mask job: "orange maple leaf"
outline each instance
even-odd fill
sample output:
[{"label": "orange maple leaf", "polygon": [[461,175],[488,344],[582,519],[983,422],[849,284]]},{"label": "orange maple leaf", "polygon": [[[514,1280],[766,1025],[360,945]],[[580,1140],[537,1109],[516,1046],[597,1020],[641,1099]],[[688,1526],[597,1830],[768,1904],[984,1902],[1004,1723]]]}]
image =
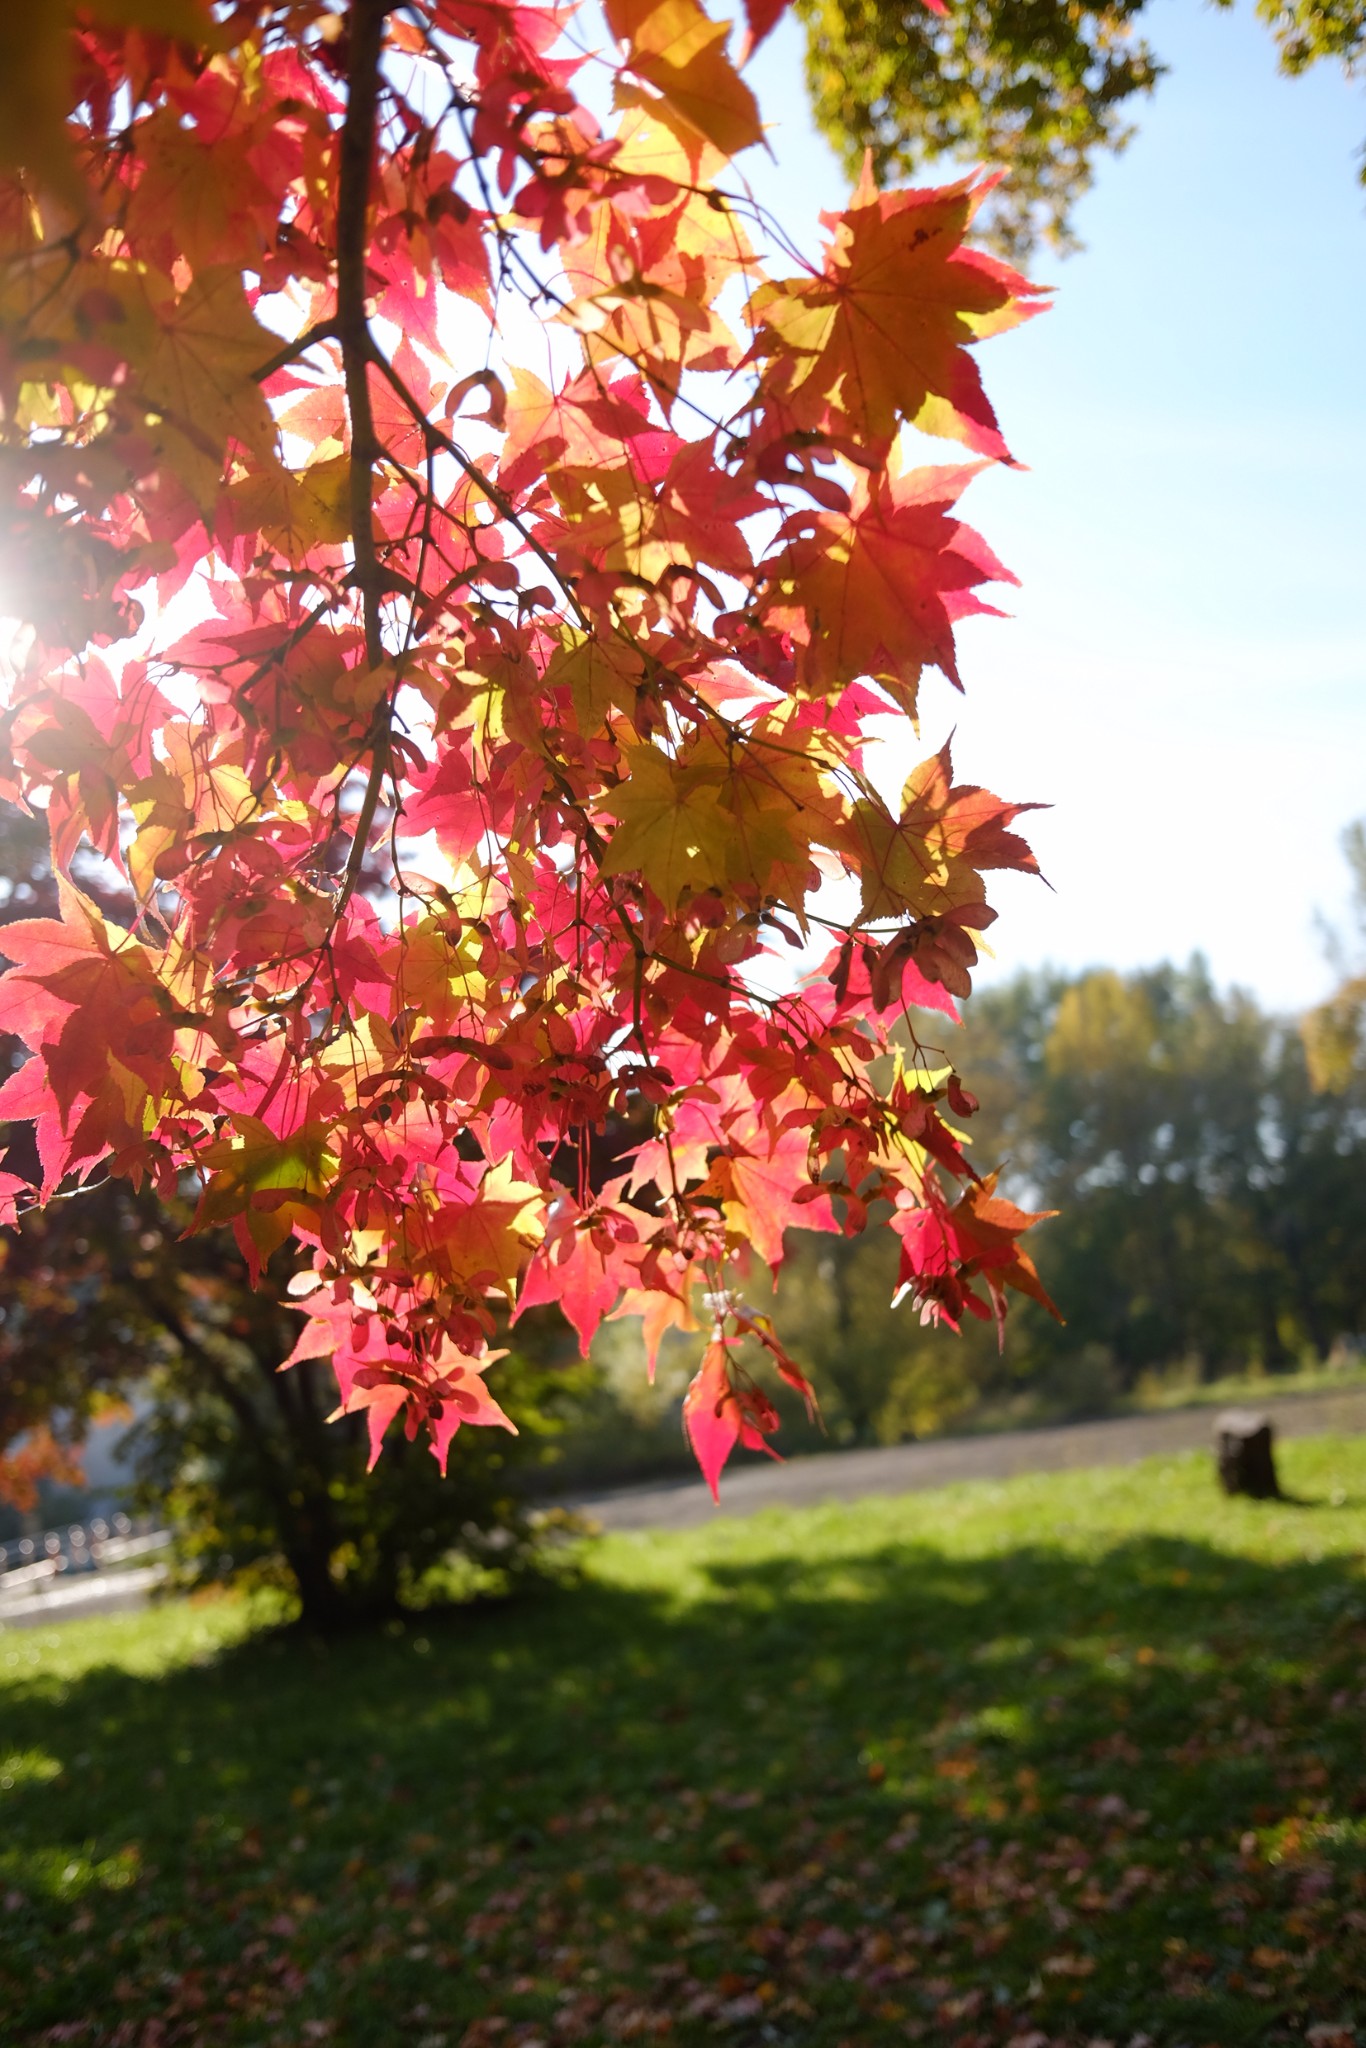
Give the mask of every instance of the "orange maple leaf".
[{"label": "orange maple leaf", "polygon": [[946,918],[967,929],[980,930],[995,917],[986,905],[982,871],[1005,868],[1038,875],[1038,862],[1023,837],[1006,829],[1021,813],[1044,806],[1008,803],[976,785],[953,786],[950,743],[913,769],[903,789],[901,816],[893,817],[879,802],[867,797],[853,806],[845,841],[863,877],[863,917],[873,919],[910,913],[921,918]]},{"label": "orange maple leaf", "polygon": [[755,98],[726,56],[725,46],[730,24],[713,22],[695,0],[605,0],[605,11],[612,31],[629,45],[628,66],[660,93],[668,110],[728,156],[761,139],[762,127]]},{"label": "orange maple leaf", "polygon": [[1002,263],[961,245],[970,221],[996,181],[965,179],[941,189],[876,193],[867,164],[853,203],[843,214],[822,216],[835,231],[822,274],[778,281],[760,288],[750,305],[757,328],[755,353],[777,357],[768,374],[799,428],[852,437],[865,444],[885,448],[902,421],[960,440],[985,456],[1010,460],[968,346],[1041,310],[1039,289]]}]

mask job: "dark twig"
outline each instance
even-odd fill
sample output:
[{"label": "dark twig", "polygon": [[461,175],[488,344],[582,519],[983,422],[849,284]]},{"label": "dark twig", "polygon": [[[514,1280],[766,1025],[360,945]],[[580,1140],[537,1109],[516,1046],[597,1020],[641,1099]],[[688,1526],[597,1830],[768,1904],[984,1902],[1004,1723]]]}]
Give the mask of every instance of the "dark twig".
[{"label": "dark twig", "polygon": [[[377,132],[383,44],[389,0],[353,0],[348,17],[349,47],[347,108],[341,139],[337,227],[337,313],[335,327],[341,348],[351,434],[349,497],[355,585],[361,596],[366,659],[371,670],[380,668],[384,657],[381,629],[382,572],[373,531],[373,469],[379,453],[368,380],[374,349],[368,321],[367,252],[369,206]],[[377,715],[373,732],[374,755],[341,893],[343,903],[357,884],[389,759],[386,723]]]}]

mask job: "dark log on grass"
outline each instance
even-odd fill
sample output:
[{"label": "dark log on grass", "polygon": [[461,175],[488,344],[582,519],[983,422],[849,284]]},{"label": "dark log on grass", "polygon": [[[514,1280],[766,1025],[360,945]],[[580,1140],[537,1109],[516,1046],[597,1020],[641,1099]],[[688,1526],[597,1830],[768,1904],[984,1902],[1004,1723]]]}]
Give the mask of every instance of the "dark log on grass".
[{"label": "dark log on grass", "polygon": [[1225,1494],[1242,1495],[1257,1499],[1273,1499],[1282,1497],[1274,1462],[1274,1434],[1271,1419],[1264,1413],[1248,1410],[1228,1410],[1220,1413],[1215,1424],[1218,1475]]}]

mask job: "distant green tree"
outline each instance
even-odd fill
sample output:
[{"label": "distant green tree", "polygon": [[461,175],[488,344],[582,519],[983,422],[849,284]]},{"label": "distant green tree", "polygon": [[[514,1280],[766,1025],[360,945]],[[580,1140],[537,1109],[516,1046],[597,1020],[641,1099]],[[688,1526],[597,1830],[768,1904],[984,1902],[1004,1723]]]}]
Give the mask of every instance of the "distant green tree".
[{"label": "distant green tree", "polygon": [[[1132,136],[1131,112],[1166,69],[1138,32],[1146,0],[952,0],[942,16],[917,0],[796,0],[808,34],[807,72],[817,119],[853,172],[867,149],[882,180],[910,177],[940,155],[1005,166],[1010,174],[981,220],[1002,251],[1019,260],[1042,234],[1063,247],[1073,245],[1072,210],[1092,182],[1097,155],[1121,150]],[[1352,75],[1366,48],[1366,3],[1354,0],[1258,0],[1257,10],[1277,41],[1282,70],[1295,74],[1326,58],[1336,58]]]},{"label": "distant green tree", "polygon": [[820,1372],[826,1426],[835,1444],[892,1441],[938,1429],[975,1398],[978,1390],[961,1347],[941,1333],[921,1332],[911,1312],[889,1306],[896,1287],[898,1246],[889,1232],[853,1239],[794,1235],[789,1242],[790,1266],[774,1307],[779,1329],[812,1373]]},{"label": "distant green tree", "polygon": [[984,1148],[1010,1158],[1009,1179],[1017,1198],[1060,1210],[1043,1256],[1049,1288],[1066,1307],[1068,1327],[1055,1333],[1027,1314],[1017,1324],[1020,1370],[1031,1371],[1041,1345],[1053,1356],[1089,1343],[1108,1348],[1125,1385],[1147,1368],[1195,1358],[1206,1372],[1258,1362],[1282,1370],[1308,1351],[1325,1356],[1337,1336],[1366,1327],[1366,1062],[1332,1100],[1313,1090],[1298,1028],[1264,1015],[1246,994],[1216,992],[1199,960],[1184,970],[1165,967],[1124,977],[1103,969],[1075,980],[1032,976],[976,1001],[969,1024],[983,1068]]}]

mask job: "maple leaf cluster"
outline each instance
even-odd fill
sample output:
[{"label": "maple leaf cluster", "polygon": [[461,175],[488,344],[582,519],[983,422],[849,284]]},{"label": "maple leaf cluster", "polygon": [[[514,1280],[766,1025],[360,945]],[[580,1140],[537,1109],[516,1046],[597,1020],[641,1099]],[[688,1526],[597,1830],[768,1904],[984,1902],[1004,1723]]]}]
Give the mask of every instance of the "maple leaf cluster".
[{"label": "maple leaf cluster", "polygon": [[[301,1356],[331,1356],[345,1410],[368,1409],[374,1448],[399,1414],[443,1458],[457,1427],[506,1421],[486,1381],[498,1309],[559,1301],[586,1348],[604,1315],[642,1314],[651,1355],[669,1327],[712,1331],[686,1421],[710,1482],[734,1442],[763,1443],[777,1418],[736,1351],[760,1343],[804,1393],[810,1389],[740,1292],[750,1255],[777,1268],[787,1227],[861,1229],[872,1208],[902,1232],[902,1281],[930,1315],[1001,1314],[1007,1285],[1040,1291],[1018,1239],[1030,1220],[980,1183],[945,1115],[973,1110],[948,1060],[922,1054],[908,1017],[968,993],[992,868],[1034,869],[1010,804],[954,781],[946,749],[887,803],[864,764],[873,719],[913,712],[927,665],[956,681],[954,628],[1007,573],[955,511],[974,464],[907,468],[904,428],[953,439],[981,462],[1010,460],[971,351],[1039,307],[1033,286],[963,241],[988,185],[853,195],[815,266],[792,259],[732,162],[762,139],[754,95],[698,0],[606,0],[598,47],[574,9],[497,0],[355,0],[343,14],[315,1],[88,0],[7,22],[0,104],[0,428],[3,608],[23,618],[7,684],[0,790],[48,817],[63,916],[7,926],[6,1021],[34,1054],[0,1092],[0,1116],[34,1122],[46,1198],[104,1173],[201,1188],[196,1226],[229,1225],[253,1268],[291,1238],[300,1249]],[[78,848],[121,871],[133,910],[111,922],[70,877]],[[750,44],[782,10],[754,0]]]}]

